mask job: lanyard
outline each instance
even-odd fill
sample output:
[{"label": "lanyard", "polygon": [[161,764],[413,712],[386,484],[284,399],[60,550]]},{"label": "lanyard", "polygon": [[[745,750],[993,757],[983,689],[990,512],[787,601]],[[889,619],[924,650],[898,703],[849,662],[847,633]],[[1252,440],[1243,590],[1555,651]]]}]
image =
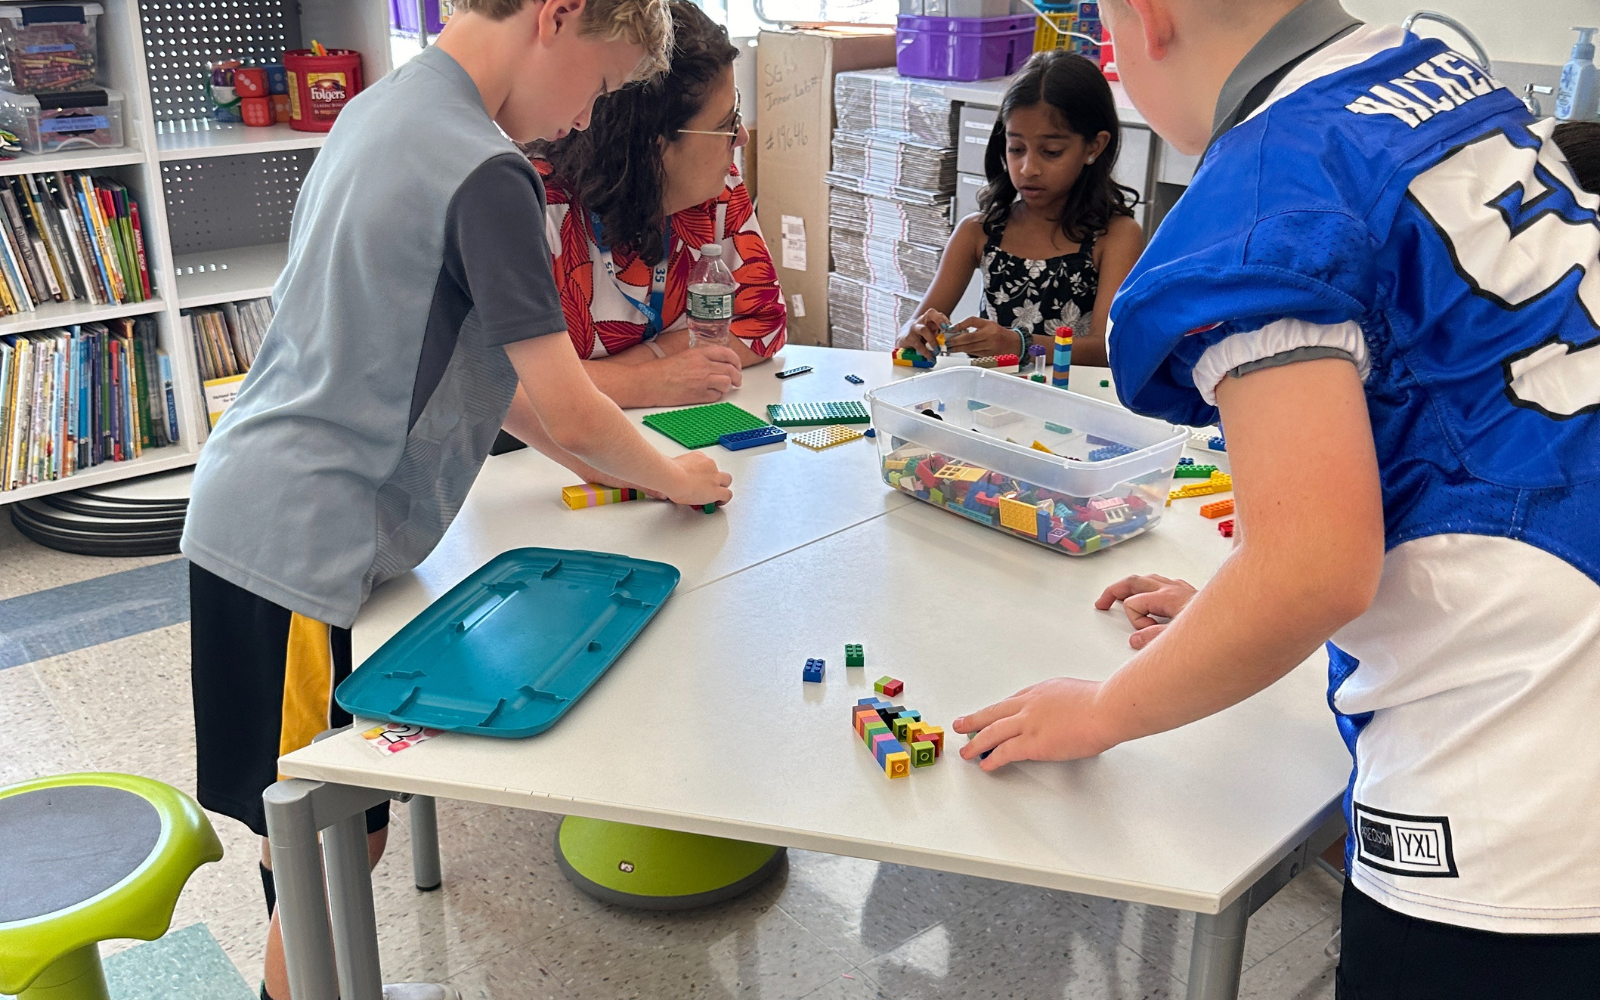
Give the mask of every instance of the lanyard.
[{"label": "lanyard", "polygon": [[623,283],[617,278],[614,260],[609,247],[603,242],[603,225],[599,215],[591,210],[590,214],[591,224],[597,247],[605,257],[605,269],[616,290],[646,318],[644,340],[652,340],[661,332],[665,285],[671,254],[671,227],[670,218],[664,221],[663,232],[663,260],[653,268],[651,290],[647,301],[642,301],[628,294]]}]

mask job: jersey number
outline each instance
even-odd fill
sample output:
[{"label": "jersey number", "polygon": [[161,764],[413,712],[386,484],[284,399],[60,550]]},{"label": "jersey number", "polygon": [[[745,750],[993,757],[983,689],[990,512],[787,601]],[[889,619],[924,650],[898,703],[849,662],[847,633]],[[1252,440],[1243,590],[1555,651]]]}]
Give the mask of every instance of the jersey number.
[{"label": "jersey number", "polygon": [[[1580,190],[1550,136],[1555,122],[1546,120],[1528,130],[1541,142],[1536,146],[1518,146],[1499,130],[1459,148],[1413,180],[1407,190],[1448,243],[1457,272],[1478,294],[1511,311],[1534,302],[1578,272],[1576,297],[1593,326],[1600,321],[1600,197]],[[1535,409],[1559,420],[1600,409],[1600,338],[1579,347],[1555,334],[1542,343],[1503,360],[1507,394],[1514,404]]]}]

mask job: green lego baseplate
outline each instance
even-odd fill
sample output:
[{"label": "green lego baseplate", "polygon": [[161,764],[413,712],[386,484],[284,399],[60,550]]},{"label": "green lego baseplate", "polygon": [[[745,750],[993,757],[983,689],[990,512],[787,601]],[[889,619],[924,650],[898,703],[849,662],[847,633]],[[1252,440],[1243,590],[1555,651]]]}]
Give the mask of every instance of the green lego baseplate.
[{"label": "green lego baseplate", "polygon": [[769,422],[778,426],[807,426],[831,424],[868,423],[871,418],[863,404],[857,401],[769,404],[766,409]]},{"label": "green lego baseplate", "polygon": [[767,426],[765,421],[734,404],[723,402],[647,415],[643,419],[644,425],[662,433],[685,447],[695,449],[708,447],[717,443],[723,434],[752,430]]}]

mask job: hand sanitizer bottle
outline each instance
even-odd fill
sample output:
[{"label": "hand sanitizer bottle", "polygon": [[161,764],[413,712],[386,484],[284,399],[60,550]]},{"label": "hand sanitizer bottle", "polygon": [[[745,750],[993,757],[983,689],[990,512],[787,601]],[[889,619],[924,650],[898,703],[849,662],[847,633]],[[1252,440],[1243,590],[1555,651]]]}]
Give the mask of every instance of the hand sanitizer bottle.
[{"label": "hand sanitizer bottle", "polygon": [[1597,69],[1593,61],[1595,50],[1593,39],[1597,29],[1592,27],[1574,27],[1579,37],[1573,48],[1569,61],[1564,65],[1560,78],[1555,109],[1556,118],[1562,121],[1589,120],[1596,117],[1596,81]]}]

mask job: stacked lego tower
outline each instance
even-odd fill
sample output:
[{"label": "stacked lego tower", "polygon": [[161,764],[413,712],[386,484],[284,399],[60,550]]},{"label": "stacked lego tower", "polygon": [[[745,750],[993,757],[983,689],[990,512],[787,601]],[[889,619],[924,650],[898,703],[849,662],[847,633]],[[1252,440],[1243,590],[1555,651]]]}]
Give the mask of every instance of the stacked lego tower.
[{"label": "stacked lego tower", "polygon": [[938,83],[900,77],[893,68],[837,74],[835,85],[837,126],[832,139],[833,168],[826,176],[831,187],[829,303],[834,347],[889,350],[932,280],[952,227],[950,215],[954,193],[958,110]]}]

